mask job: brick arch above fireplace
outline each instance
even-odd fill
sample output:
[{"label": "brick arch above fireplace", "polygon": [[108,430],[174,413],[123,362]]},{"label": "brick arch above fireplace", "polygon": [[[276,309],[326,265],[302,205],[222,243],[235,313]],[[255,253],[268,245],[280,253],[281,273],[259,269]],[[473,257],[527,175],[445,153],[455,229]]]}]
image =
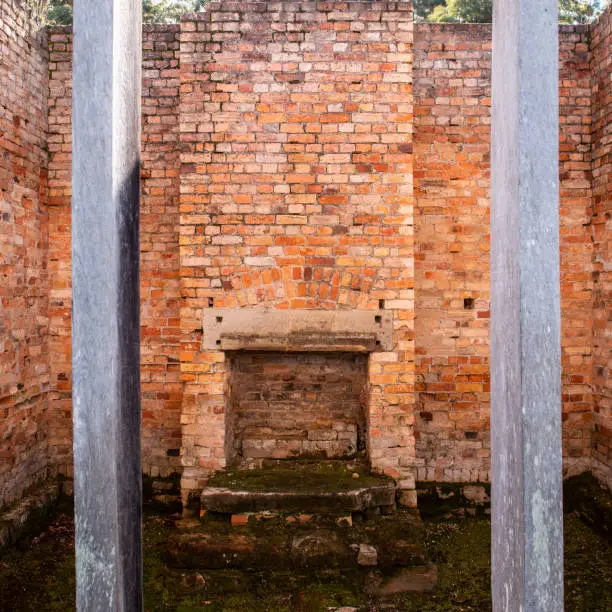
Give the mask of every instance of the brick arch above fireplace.
[{"label": "brick arch above fireplace", "polygon": [[275,266],[260,268],[246,267],[244,271],[227,276],[221,280],[223,290],[215,299],[215,305],[230,308],[261,305],[282,309],[350,309],[375,310],[381,308],[381,300],[395,297],[396,293],[388,290],[388,281],[383,276],[392,275],[399,279],[400,273],[394,274],[390,269],[360,268],[317,265],[314,261],[311,265],[290,265],[279,267]]}]

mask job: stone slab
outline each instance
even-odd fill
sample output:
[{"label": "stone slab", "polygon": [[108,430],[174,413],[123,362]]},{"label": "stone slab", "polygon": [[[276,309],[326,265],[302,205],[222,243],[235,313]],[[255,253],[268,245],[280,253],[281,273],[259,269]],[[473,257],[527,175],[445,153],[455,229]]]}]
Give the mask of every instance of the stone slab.
[{"label": "stone slab", "polygon": [[276,351],[357,352],[364,353],[393,350],[393,314],[389,311],[338,311],[316,310],[288,310],[248,308],[230,309],[210,308],[203,311],[203,331],[202,350],[215,351],[257,350],[264,351]]},{"label": "stone slab", "polygon": [[168,550],[171,566],[196,570],[232,568],[238,569],[319,568],[335,568],[356,569],[375,565],[388,576],[393,576],[398,567],[423,568],[427,565],[424,527],[416,513],[401,513],[393,517],[378,517],[351,527],[338,525],[322,516],[315,517],[304,523],[283,521],[283,517],[270,517],[262,520],[253,515],[239,525],[230,526],[227,522],[209,519],[198,525],[189,521],[173,535]]},{"label": "stone slab", "polygon": [[57,501],[61,490],[61,483],[55,479],[46,482],[29,493],[17,502],[0,512],[0,550],[6,546],[14,544],[31,530],[36,528],[45,518],[50,510]]},{"label": "stone slab", "polygon": [[378,565],[378,553],[377,549],[373,546],[369,544],[360,543],[358,549],[358,556],[357,561],[360,566],[365,567],[374,567]]},{"label": "stone slab", "polygon": [[208,511],[231,514],[253,513],[267,511],[280,511],[288,513],[363,512],[369,509],[395,504],[396,487],[390,484],[358,488],[348,491],[320,492],[264,491],[237,490],[219,487],[208,487],[203,490],[200,499],[202,509]]},{"label": "stone slab", "polygon": [[390,598],[405,593],[409,593],[430,592],[434,590],[437,584],[438,578],[437,566],[432,564],[422,567],[398,568],[391,576],[380,577],[373,574],[368,589],[374,595],[381,598]]}]

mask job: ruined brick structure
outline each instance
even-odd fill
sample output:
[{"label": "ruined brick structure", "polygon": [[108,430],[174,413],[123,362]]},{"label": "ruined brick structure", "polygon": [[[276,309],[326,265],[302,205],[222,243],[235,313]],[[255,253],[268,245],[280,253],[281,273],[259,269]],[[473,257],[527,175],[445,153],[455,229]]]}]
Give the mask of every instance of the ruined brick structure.
[{"label": "ruined brick structure", "polygon": [[50,379],[48,300],[49,292],[47,263],[48,241],[48,217],[46,203],[48,64],[47,38],[45,34],[32,35],[27,17],[17,2],[3,1],[0,5],[0,506],[19,498],[27,488],[49,475],[49,440],[54,418],[49,399]]},{"label": "ruined brick structure", "polygon": [[[415,481],[487,481],[489,477],[489,269],[490,25],[413,24],[411,1],[243,2],[213,2],[205,13],[185,16],[179,25],[145,27],[143,41],[141,262],[143,467],[152,476],[181,472],[184,495],[201,487],[210,473],[231,463],[315,453],[346,457],[364,451],[374,468],[396,477],[404,489],[413,490]],[[35,37],[17,0],[0,0],[0,67],[0,476],[0,506],[18,497],[26,487],[50,474],[71,475],[70,266],[71,32],[61,27]],[[564,454],[567,474],[591,469],[610,485],[612,478],[610,277],[612,141],[611,14],[592,26],[561,26],[560,47],[561,238]],[[389,344],[338,349],[341,333],[314,349],[296,333],[282,351],[234,351],[206,345],[205,313],[254,312],[265,308],[298,314],[307,322],[314,311],[363,313],[382,328],[390,320]]]},{"label": "ruined brick structure", "polygon": [[[489,264],[489,170],[491,82],[491,25],[421,24],[415,28],[415,127],[416,341],[418,384],[418,402],[416,424],[419,480],[478,480],[487,478],[489,447],[489,353],[488,330],[490,287]],[[591,113],[590,28],[582,26],[561,26],[560,43],[560,189],[562,313],[564,453],[566,470],[580,472],[589,462],[593,424],[592,285],[593,248],[591,230]]]},{"label": "ruined brick structure", "polygon": [[592,215],[590,220],[593,244],[593,283],[592,322],[593,378],[592,382],[594,419],[592,453],[592,470],[610,486],[612,481],[612,386],[610,379],[612,372],[612,158],[612,11],[608,10],[592,33],[591,51],[592,89],[592,150],[591,154],[592,172]]}]

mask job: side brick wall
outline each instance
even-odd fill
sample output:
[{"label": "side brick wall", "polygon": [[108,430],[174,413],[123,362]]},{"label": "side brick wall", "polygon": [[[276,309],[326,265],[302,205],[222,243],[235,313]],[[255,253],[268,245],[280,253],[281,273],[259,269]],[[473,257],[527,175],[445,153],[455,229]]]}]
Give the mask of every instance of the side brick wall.
[{"label": "side brick wall", "polygon": [[594,265],[593,356],[594,425],[593,442],[593,470],[612,490],[612,187],[612,10],[610,8],[593,30],[591,71],[592,77],[593,139],[593,206],[592,225],[594,249]]},{"label": "side brick wall", "polygon": [[415,126],[416,316],[418,401],[416,419],[417,456],[419,460],[418,479],[442,481],[487,481],[489,474],[489,227],[490,68],[491,26],[437,25],[418,24],[415,30]]},{"label": "side brick wall", "polygon": [[0,0],[0,508],[20,497],[24,490],[48,475],[49,403],[47,238],[48,224],[45,204],[47,159],[46,148],[47,118],[46,108],[48,71],[45,32],[32,32],[27,14],[18,0]]},{"label": "side brick wall", "polygon": [[[489,357],[488,333],[490,288],[489,256],[491,25],[419,24],[415,30],[414,82],[415,86],[416,316],[418,402],[416,424],[418,475],[419,480],[467,481],[488,480],[490,452]],[[578,472],[588,467],[591,450],[592,407],[591,385],[592,379],[592,265],[593,249],[589,231],[591,203],[590,102],[589,27],[562,26],[560,36],[560,132],[562,329],[563,403],[563,448],[566,473]]]}]

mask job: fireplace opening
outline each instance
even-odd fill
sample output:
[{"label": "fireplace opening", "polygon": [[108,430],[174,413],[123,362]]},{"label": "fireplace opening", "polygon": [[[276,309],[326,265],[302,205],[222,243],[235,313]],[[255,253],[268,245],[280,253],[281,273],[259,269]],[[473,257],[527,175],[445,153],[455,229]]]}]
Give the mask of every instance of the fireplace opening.
[{"label": "fireplace opening", "polygon": [[229,462],[235,466],[259,466],[264,459],[318,458],[351,460],[366,457],[366,402],[368,354],[334,352],[273,352],[241,351],[227,353],[230,365],[226,400],[228,411],[226,420]]}]

